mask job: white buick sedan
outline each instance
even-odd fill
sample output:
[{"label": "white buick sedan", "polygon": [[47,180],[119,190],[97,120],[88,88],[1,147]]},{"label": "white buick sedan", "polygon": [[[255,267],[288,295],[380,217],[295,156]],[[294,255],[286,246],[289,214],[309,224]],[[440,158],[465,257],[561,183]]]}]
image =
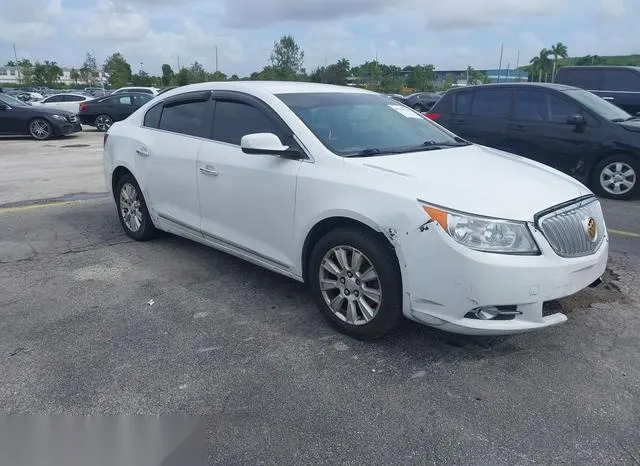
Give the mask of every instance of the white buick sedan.
[{"label": "white buick sedan", "polygon": [[468,143],[413,110],[379,94],[353,88],[305,83],[273,82],[218,82],[185,86],[164,93],[121,122],[115,123],[104,137],[104,170],[124,231],[135,240],[149,240],[162,230],[206,244],[307,284],[324,315],[338,330],[358,338],[376,338],[395,328],[402,316],[451,332],[481,335],[509,334],[544,328],[567,321],[564,313],[548,313],[543,304],[598,283],[607,265],[608,239],[600,203],[583,184],[553,169],[514,155]]}]

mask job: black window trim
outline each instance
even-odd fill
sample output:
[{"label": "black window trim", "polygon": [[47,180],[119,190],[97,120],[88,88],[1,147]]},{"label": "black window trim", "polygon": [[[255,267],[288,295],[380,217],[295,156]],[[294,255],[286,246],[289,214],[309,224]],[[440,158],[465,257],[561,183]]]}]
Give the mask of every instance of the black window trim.
[{"label": "black window trim", "polygon": [[[223,90],[213,90],[212,94],[214,102],[223,101],[241,103],[255,108],[266,116],[270,120],[274,123],[284,137],[282,143],[300,151],[304,156],[303,161],[313,161],[313,159],[308,151],[293,131],[274,109],[261,99],[253,95],[239,91]],[[211,141],[221,144],[225,144],[239,148],[240,146],[236,144],[216,140],[211,137]],[[211,128],[211,133],[213,136],[213,129],[215,125],[215,117]],[[213,114],[215,116],[215,108]]]}]

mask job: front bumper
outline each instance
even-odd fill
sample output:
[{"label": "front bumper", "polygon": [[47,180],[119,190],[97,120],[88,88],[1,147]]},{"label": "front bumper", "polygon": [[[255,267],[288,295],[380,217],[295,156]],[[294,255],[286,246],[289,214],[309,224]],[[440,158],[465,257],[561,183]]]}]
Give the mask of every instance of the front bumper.
[{"label": "front bumper", "polygon": [[[543,304],[548,301],[571,295],[587,287],[599,278],[605,271],[608,257],[608,237],[605,236],[597,251],[592,255],[576,258],[562,258],[555,253],[540,231],[532,231],[542,253],[538,256],[528,256],[493,254],[474,251],[456,243],[436,224],[431,224],[428,230],[408,233],[400,242],[405,270],[403,277],[405,293],[404,315],[410,319],[451,332],[472,335],[504,335],[540,329],[565,322],[568,318],[560,312],[543,317]],[[507,306],[518,313],[508,320],[485,320],[469,317],[476,308],[489,306]]]},{"label": "front bumper", "polygon": [[53,123],[54,131],[57,136],[61,136],[83,131],[79,120],[71,122],[67,121],[61,121],[55,120]]}]

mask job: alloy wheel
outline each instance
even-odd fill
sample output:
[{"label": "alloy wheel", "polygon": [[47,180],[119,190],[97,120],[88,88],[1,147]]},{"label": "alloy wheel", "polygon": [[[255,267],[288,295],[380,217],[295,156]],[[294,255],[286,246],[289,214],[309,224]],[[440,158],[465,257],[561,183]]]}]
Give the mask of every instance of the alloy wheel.
[{"label": "alloy wheel", "polygon": [[130,183],[124,183],[120,192],[120,209],[123,220],[128,229],[133,232],[137,232],[142,225],[142,217],[141,203],[136,188]]},{"label": "alloy wheel", "polygon": [[40,120],[36,120],[31,123],[30,128],[30,132],[33,137],[40,140],[47,139],[51,134],[50,126],[46,121]]},{"label": "alloy wheel", "polygon": [[108,130],[112,124],[112,121],[110,117],[105,115],[101,115],[96,118],[96,127],[101,131],[108,131]]},{"label": "alloy wheel", "polygon": [[634,169],[628,164],[624,162],[612,162],[604,167],[600,174],[600,183],[603,190],[610,194],[618,196],[627,193],[633,189],[637,181],[637,176]]},{"label": "alloy wheel", "polygon": [[325,254],[320,264],[319,281],[322,296],[333,314],[344,322],[353,325],[363,325],[371,322],[379,311],[382,301],[382,289],[380,277],[369,258],[353,246],[335,246]]}]

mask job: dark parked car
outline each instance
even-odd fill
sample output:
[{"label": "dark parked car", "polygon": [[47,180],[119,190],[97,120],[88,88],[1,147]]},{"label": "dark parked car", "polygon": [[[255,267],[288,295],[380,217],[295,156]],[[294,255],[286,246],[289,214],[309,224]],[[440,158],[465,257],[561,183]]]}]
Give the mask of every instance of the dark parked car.
[{"label": "dark parked car", "polygon": [[423,112],[431,109],[434,104],[441,98],[441,94],[437,93],[425,92],[418,92],[407,96],[403,99],[402,103],[418,111]]},{"label": "dark parked car", "polygon": [[34,139],[42,140],[56,136],[60,136],[82,131],[80,123],[76,114],[64,110],[38,106],[32,106],[8,95],[0,94],[0,135],[31,135]]},{"label": "dark parked car", "polygon": [[[472,142],[520,155],[551,166],[573,176],[583,182],[601,196],[626,200],[639,192],[640,156],[640,117],[635,117],[588,91],[564,85],[523,83],[474,86],[450,89],[426,115],[454,133]],[[499,174],[495,180],[499,184]]]},{"label": "dark parked car", "polygon": [[82,124],[94,126],[100,131],[107,131],[114,122],[124,120],[133,113],[140,107],[150,101],[154,96],[148,94],[126,93],[119,93],[121,94],[111,95],[86,102],[81,103],[79,107],[79,116]]},{"label": "dark parked car", "polygon": [[605,99],[633,115],[640,112],[640,67],[610,66],[574,66],[560,68],[557,73],[555,82],[577,87],[588,90]]}]

